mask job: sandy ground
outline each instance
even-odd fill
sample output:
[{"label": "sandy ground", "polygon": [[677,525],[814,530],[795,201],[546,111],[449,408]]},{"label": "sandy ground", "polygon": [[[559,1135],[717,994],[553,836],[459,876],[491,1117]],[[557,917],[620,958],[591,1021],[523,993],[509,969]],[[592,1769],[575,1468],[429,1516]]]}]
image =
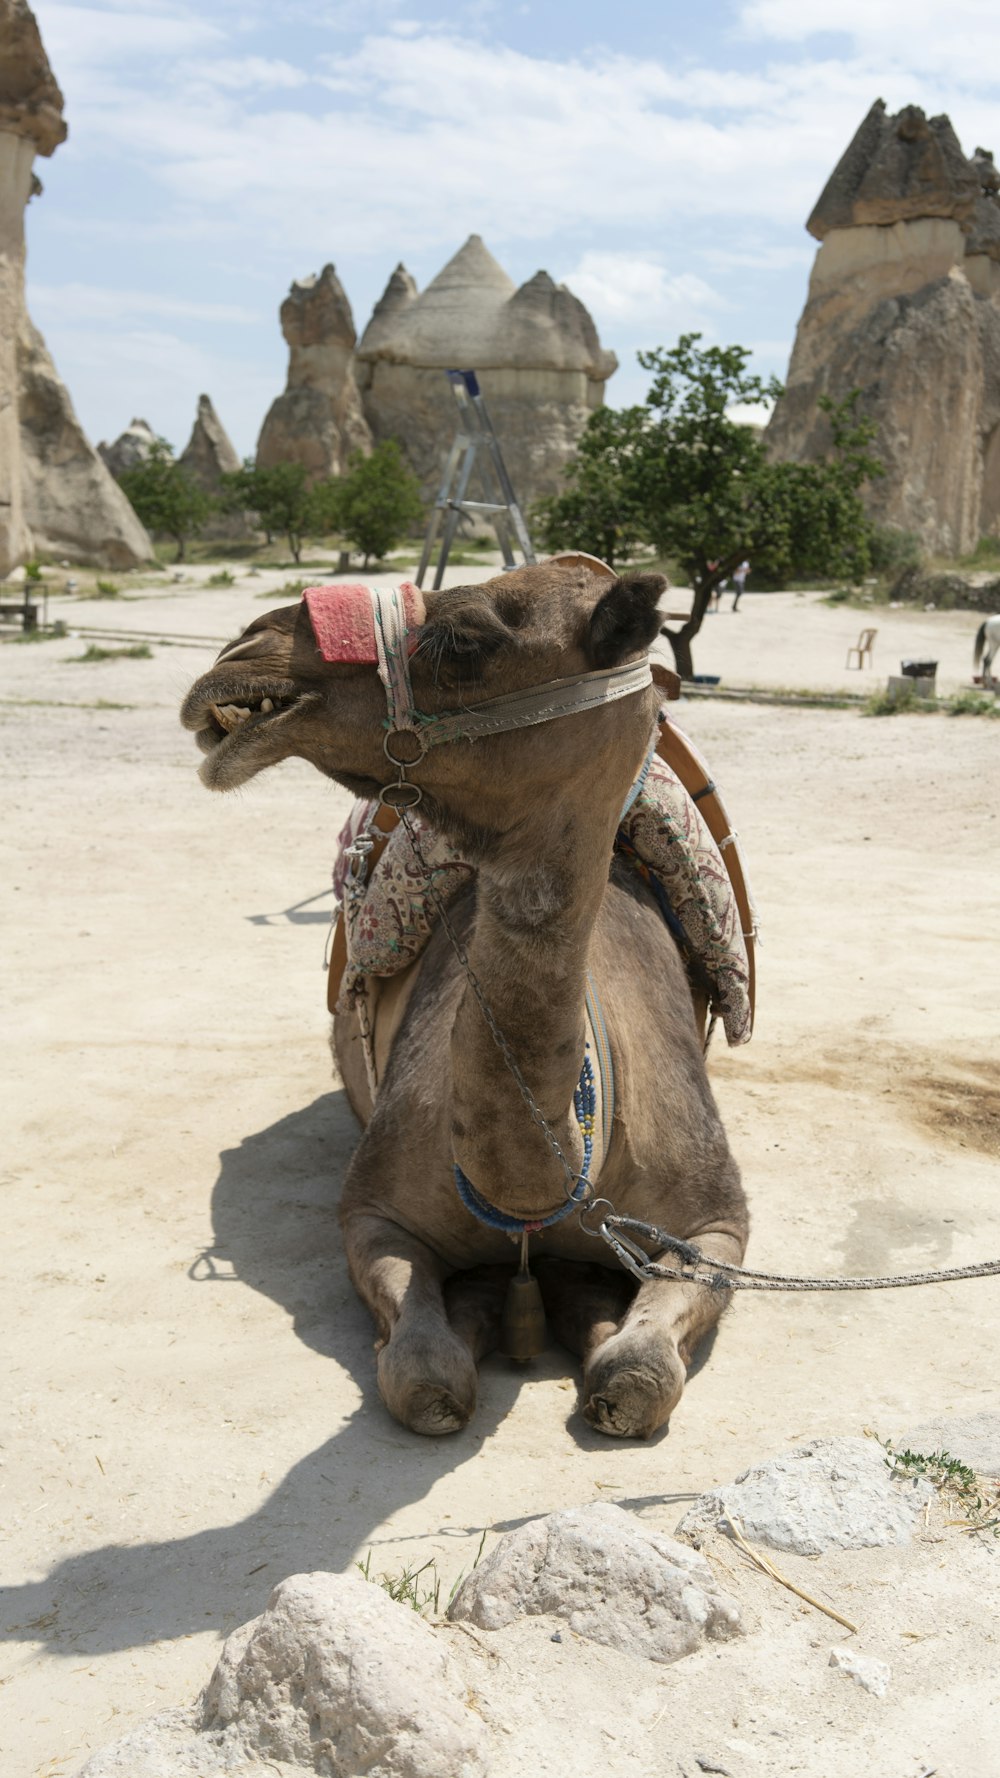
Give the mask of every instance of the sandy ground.
[{"label": "sandy ground", "polygon": [[[63,606],[66,620],[206,639],[204,646],[154,646],[152,659],[81,664],[77,638],[0,649],[6,1029],[3,1063],[7,1427],[3,1471],[4,1572],[1,1767],[5,1778],[56,1778],[143,1717],[198,1691],[226,1632],[261,1609],[274,1582],[298,1569],[344,1569],[370,1549],[376,1571],[436,1559],[445,1592],[489,1531],[595,1497],[620,1502],[669,1533],[692,1495],[811,1435],[876,1431],[894,1437],[931,1418],[995,1408],[1000,1285],[992,1279],[880,1295],[743,1297],[726,1320],[665,1435],[643,1446],[607,1443],[579,1420],[572,1360],[552,1349],[525,1374],[489,1361],[475,1425],[453,1441],[419,1441],[388,1419],[375,1393],[370,1321],[348,1285],[336,1244],[335,1201],[356,1128],[328,1064],[323,968],[332,845],[347,798],[295,761],[228,800],[207,796],[175,712],[186,685],[288,575],[275,574],[208,591],[205,570],[125,602]],[[752,1199],[752,1263],[807,1273],[910,1270],[1000,1256],[996,939],[1000,723],[687,700],[679,718],[711,761],[744,840],[763,923],[758,1030],[750,1049],[713,1054],[714,1083]],[[997,1600],[998,1548],[945,1539],[922,1554],[916,1626],[899,1553],[856,1562],[853,1607],[869,1652],[890,1639],[906,1680],[892,1760],[872,1765],[887,1706],[835,1675],[802,1686],[768,1711],[793,1634],[827,1648],[845,1635],[805,1607],[787,1607],[772,1645],[755,1640],[724,1730],[710,1719],[722,1661],[713,1654],[651,1678],[616,1771],[674,1771],[661,1727],[654,1757],[635,1749],[665,1700],[730,1772],[994,1772],[1000,1723],[986,1708]],[[865,619],[811,595],[748,596],[706,622],[695,665],[733,685],[876,686],[908,654],[937,657],[942,690],[969,682],[974,615],[880,611],[874,668],[847,674],[843,659]],[[831,1733],[859,1736],[857,1762],[810,1764],[810,1750]],[[583,1665],[560,1693],[560,1718],[594,1694]]]}]

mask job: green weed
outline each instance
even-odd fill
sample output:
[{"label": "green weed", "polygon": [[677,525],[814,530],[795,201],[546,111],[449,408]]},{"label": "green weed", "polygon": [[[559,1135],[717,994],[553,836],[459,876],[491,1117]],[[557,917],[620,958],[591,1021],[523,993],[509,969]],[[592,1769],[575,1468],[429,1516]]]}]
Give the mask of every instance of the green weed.
[{"label": "green weed", "polygon": [[235,582],[235,577],[230,571],[224,569],[214,574],[207,578],[207,587],[227,587],[232,586]]},{"label": "green weed", "polygon": [[993,717],[1000,717],[1000,699],[994,696],[970,690],[963,690],[953,695],[948,701],[947,708],[948,714],[955,716],[970,715]]},{"label": "green weed", "polygon": [[[356,1562],[356,1567],[365,1580],[381,1587],[394,1601],[408,1606],[420,1615],[439,1615],[442,1581],[433,1557],[419,1567],[406,1566],[399,1574],[374,1574],[371,1569],[372,1553],[370,1547],[364,1562]],[[467,1572],[463,1569],[459,1573],[446,1596],[445,1609],[451,1603]],[[484,1528],[470,1572],[477,1567],[482,1555],[487,1533]]]},{"label": "green weed", "polygon": [[114,599],[120,597],[120,589],[116,583],[107,579],[97,579],[92,597],[96,599]]},{"label": "green weed", "polygon": [[72,664],[85,663],[90,664],[115,659],[152,659],[152,650],[147,644],[139,644],[118,648],[107,649],[91,643],[80,657],[72,657]]},{"label": "green weed", "polygon": [[283,598],[290,601],[299,599],[305,588],[315,583],[306,580],[298,579],[288,581],[281,587],[256,595],[260,599],[267,599],[273,602],[276,598]]},{"label": "green weed", "polygon": [[962,1530],[990,1533],[1000,1537],[1000,1482],[979,1478],[973,1469],[943,1450],[927,1454],[909,1450],[897,1451],[889,1440],[881,1440],[887,1453],[886,1463],[893,1474],[906,1477],[921,1476],[930,1481],[941,1497],[963,1513],[964,1518],[948,1521]]},{"label": "green weed", "polygon": [[890,716],[900,714],[922,714],[933,713],[940,708],[937,700],[920,699],[909,687],[897,697],[891,697],[887,689],[878,690],[871,695],[863,707],[861,714],[869,717]]}]

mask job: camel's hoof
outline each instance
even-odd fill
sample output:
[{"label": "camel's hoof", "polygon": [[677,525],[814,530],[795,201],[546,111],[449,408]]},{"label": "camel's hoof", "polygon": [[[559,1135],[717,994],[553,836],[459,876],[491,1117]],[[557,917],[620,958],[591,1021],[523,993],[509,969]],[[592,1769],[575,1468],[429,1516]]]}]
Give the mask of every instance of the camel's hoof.
[{"label": "camel's hoof", "polygon": [[668,1421],[683,1392],[685,1372],[674,1347],[669,1356],[665,1353],[662,1368],[652,1369],[648,1363],[628,1364],[624,1352],[616,1355],[613,1350],[615,1335],[611,1340],[593,1356],[584,1376],[584,1416],[594,1428],[607,1436],[622,1438],[648,1438]]},{"label": "camel's hoof", "polygon": [[477,1370],[469,1352],[458,1340],[447,1337],[429,1349],[415,1350],[411,1344],[389,1341],[379,1354],[377,1368],[379,1391],[388,1409],[398,1421],[415,1432],[427,1436],[441,1436],[459,1431],[467,1425],[475,1409],[477,1396]]},{"label": "camel's hoof", "polygon": [[409,1429],[424,1436],[442,1436],[460,1431],[468,1424],[472,1411],[461,1403],[447,1390],[431,1386],[413,1390],[405,1411],[400,1417]]}]

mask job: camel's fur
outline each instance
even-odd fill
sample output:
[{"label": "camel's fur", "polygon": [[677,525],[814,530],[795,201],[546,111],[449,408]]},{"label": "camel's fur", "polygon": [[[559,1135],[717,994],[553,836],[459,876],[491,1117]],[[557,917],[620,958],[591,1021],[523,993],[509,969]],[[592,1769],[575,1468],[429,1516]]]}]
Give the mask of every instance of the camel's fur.
[{"label": "camel's fur", "polygon": [[[479,867],[476,887],[455,903],[452,914],[491,1009],[565,1154],[579,1167],[583,1147],[571,1108],[584,1046],[584,976],[590,967],[603,1005],[616,1072],[616,1116],[598,1188],[620,1212],[655,1222],[719,1259],[740,1262],[748,1230],[745,1201],[703,1067],[700,1023],[679,953],[648,892],[625,865],[608,866],[620,808],[644,756],[658,701],[654,690],[514,733],[432,748],[411,774],[424,790],[423,809]],[[465,1425],[476,1403],[476,1361],[497,1342],[502,1289],[516,1254],[508,1237],[482,1226],[459,1203],[452,1176],[456,1159],[484,1197],[514,1216],[543,1216],[563,1201],[565,1177],[525,1106],[441,928],[431,938],[344,1190],[340,1216],[352,1279],[377,1320],[379,1389],[393,1414],[417,1431],[439,1434]],[[411,667],[416,704],[428,713],[641,656],[657,632],[658,576],[631,576],[610,584],[583,567],[544,565],[427,597],[427,623]],[[261,617],[190,692],[182,716],[208,755],[202,775],[211,788],[228,789],[290,754],[300,755],[358,794],[370,796],[395,776],[382,751],[386,702],[374,667],[322,662],[303,606]],[[596,1428],[616,1436],[647,1435],[665,1422],[679,1398],[694,1344],[717,1321],[723,1299],[700,1286],[630,1281],[572,1214],[533,1243],[552,1331],[584,1359],[583,1411]],[[297,699],[284,713],[252,719],[226,741],[209,705],[253,702],[265,694]],[[335,1046],[357,1110],[365,1117],[353,1016],[335,1019]]]}]

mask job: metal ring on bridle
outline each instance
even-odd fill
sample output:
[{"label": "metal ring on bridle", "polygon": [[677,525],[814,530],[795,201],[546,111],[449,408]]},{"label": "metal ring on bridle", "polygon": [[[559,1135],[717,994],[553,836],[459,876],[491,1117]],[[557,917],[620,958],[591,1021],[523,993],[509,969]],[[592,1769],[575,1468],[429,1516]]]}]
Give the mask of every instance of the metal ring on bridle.
[{"label": "metal ring on bridle", "polygon": [[[388,731],[383,738],[383,750],[388,760],[399,769],[405,769],[419,763],[426,756],[427,746],[419,730],[412,728],[397,728]],[[401,737],[407,738],[415,743],[418,750],[410,758],[399,758],[390,749],[390,741]]]},{"label": "metal ring on bridle", "polygon": [[413,809],[421,802],[423,793],[421,787],[401,777],[398,781],[382,788],[378,799],[380,804],[399,811]]},{"label": "metal ring on bridle", "polygon": [[592,1215],[600,1206],[606,1206],[608,1211],[614,1214],[614,1206],[611,1201],[603,1197],[596,1197],[583,1204],[579,1210],[577,1219],[579,1226],[583,1232],[592,1238],[606,1238],[603,1233],[603,1226],[597,1229],[589,1228],[585,1221],[586,1217]]}]

